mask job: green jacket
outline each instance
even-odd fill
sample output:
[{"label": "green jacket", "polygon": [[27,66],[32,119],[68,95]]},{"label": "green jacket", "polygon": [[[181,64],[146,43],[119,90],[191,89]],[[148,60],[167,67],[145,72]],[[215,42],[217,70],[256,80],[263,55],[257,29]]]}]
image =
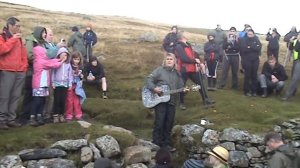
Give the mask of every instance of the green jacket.
[{"label": "green jacket", "polygon": [[67,46],[68,44],[68,47],[72,47],[73,49],[73,51],[80,51],[83,57],[84,56],[86,55],[86,52],[83,39],[83,35],[78,31],[76,32],[69,38],[68,42]]},{"label": "green jacket", "polygon": [[268,162],[270,168],[293,168],[293,162],[292,160],[296,157],[296,153],[295,153],[293,148],[291,146],[287,145],[283,145],[278,148],[279,149],[274,150],[272,155]]},{"label": "green jacket", "polygon": [[[170,90],[180,89],[180,88],[184,87],[184,85],[181,77],[177,70],[174,68],[170,68],[162,66],[161,66],[156,69],[147,77],[146,82],[146,87],[151,90],[153,90],[156,86],[167,85],[170,87]],[[178,94],[172,94],[170,99],[169,104],[176,105],[176,101],[178,96]]]}]

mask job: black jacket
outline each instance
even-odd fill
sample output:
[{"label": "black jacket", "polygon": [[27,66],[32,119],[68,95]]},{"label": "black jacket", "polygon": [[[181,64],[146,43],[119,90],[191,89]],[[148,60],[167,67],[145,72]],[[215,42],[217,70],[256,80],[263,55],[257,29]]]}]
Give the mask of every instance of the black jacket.
[{"label": "black jacket", "polygon": [[280,36],[278,33],[277,35],[273,37],[272,34],[268,33],[266,36],[266,40],[269,41],[268,46],[267,45],[268,49],[279,49],[279,42]]},{"label": "black jacket", "polygon": [[240,42],[240,46],[241,58],[247,60],[254,60],[259,59],[260,53],[261,55],[261,50],[262,46],[260,41],[259,40],[257,36],[255,36],[252,38],[250,38],[246,36],[247,37],[242,38]]},{"label": "black jacket", "polygon": [[276,63],[274,68],[272,69],[269,64],[268,61],[266,61],[263,66],[262,70],[262,74],[264,74],[265,75],[267,79],[271,80],[271,75],[274,75],[279,81],[283,81],[287,80],[288,77],[284,68],[281,64],[277,63]]}]

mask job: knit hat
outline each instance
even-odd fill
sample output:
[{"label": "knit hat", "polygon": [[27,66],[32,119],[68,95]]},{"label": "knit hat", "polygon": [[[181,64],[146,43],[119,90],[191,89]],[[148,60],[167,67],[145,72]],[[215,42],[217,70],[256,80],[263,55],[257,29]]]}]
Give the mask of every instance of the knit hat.
[{"label": "knit hat", "polygon": [[61,49],[60,47],[56,55],[57,57],[62,53],[67,53],[69,56],[70,54],[66,48],[65,47],[61,47]]},{"label": "knit hat", "polygon": [[189,159],[185,161],[182,167],[183,168],[204,168],[205,167],[202,160]]},{"label": "knit hat", "polygon": [[118,168],[118,166],[117,166],[110,160],[106,158],[100,158],[96,160],[94,164],[94,168]]},{"label": "knit hat", "polygon": [[215,146],[217,147],[213,148],[213,150],[208,152],[207,153],[213,156],[222,162],[222,163],[227,164],[227,162],[229,157],[229,153],[226,148],[219,146]]}]

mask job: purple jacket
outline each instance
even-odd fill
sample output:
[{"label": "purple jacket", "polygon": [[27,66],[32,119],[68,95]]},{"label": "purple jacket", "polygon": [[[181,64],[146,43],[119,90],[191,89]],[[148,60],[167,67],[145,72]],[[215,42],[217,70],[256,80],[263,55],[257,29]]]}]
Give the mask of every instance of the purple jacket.
[{"label": "purple jacket", "polygon": [[[59,87],[70,87],[72,86],[73,78],[73,71],[70,63],[68,63],[64,62],[59,68],[53,70],[52,73],[52,86]],[[61,55],[60,54],[65,52],[65,53],[69,54],[69,53],[66,48],[60,48],[58,51],[57,56]]]}]

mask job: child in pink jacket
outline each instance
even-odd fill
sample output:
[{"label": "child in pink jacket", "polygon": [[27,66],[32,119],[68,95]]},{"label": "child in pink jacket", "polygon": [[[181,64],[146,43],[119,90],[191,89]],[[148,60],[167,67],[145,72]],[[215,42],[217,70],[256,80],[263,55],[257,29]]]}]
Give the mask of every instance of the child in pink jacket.
[{"label": "child in pink jacket", "polygon": [[33,99],[30,118],[30,123],[28,123],[32,126],[36,126],[43,125],[44,123],[42,115],[42,111],[43,111],[46,99],[46,96],[49,96],[50,78],[50,69],[57,68],[61,66],[64,60],[56,59],[49,59],[46,54],[46,49],[39,45],[33,48],[34,59],[33,64],[33,77],[32,81],[33,95]]}]

